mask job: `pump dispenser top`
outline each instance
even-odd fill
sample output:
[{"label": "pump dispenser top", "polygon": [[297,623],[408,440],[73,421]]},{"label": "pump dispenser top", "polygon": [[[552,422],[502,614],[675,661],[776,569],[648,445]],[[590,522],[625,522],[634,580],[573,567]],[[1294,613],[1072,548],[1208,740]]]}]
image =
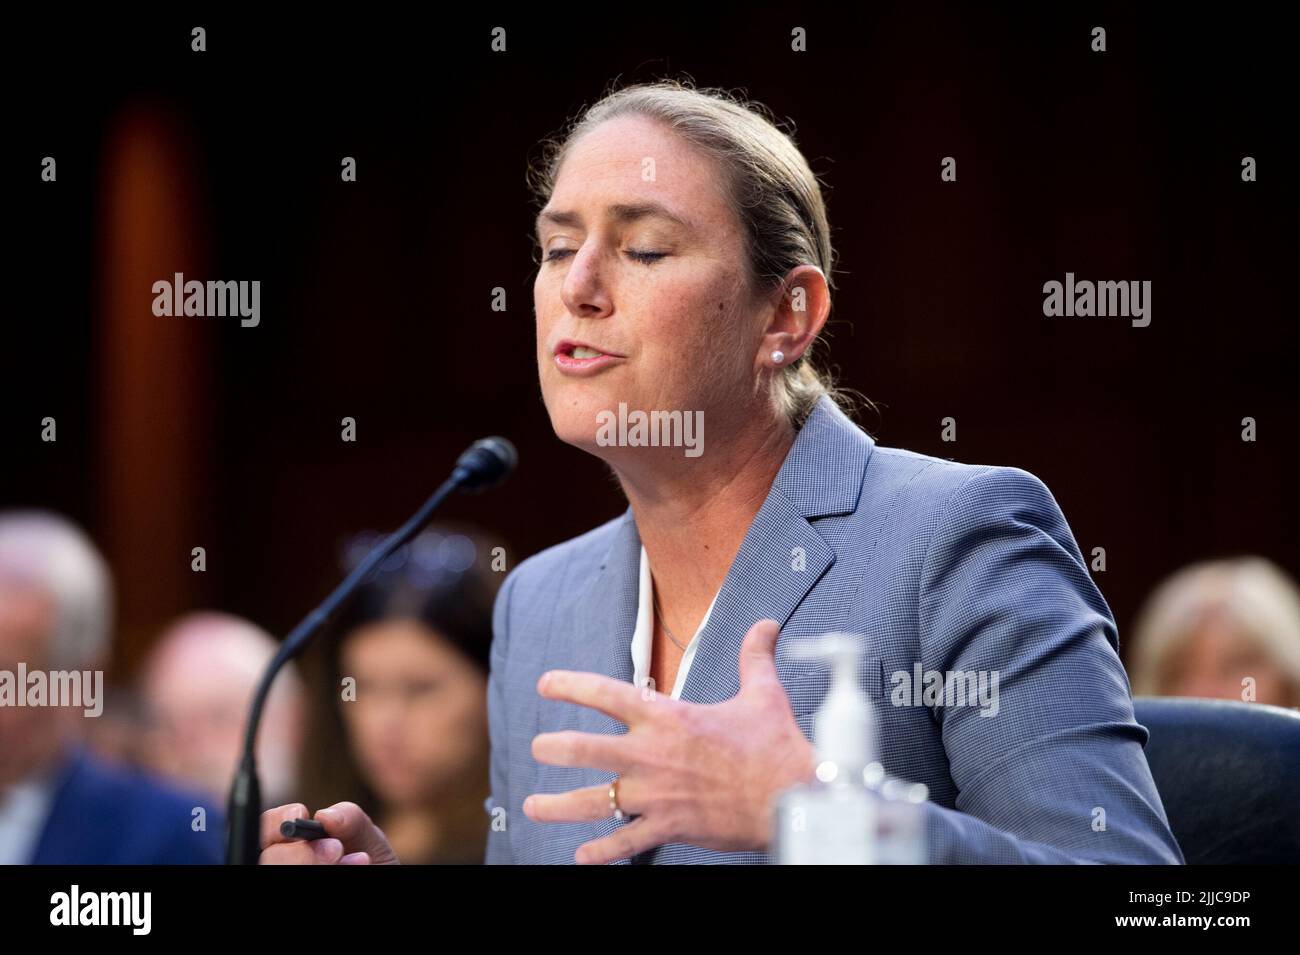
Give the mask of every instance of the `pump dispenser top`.
[{"label": "pump dispenser top", "polygon": [[795,657],[828,659],[833,669],[830,689],[814,717],[814,745],[818,760],[817,775],[822,782],[841,785],[865,785],[863,773],[867,766],[877,759],[876,721],[873,704],[859,684],[858,675],[862,637],[843,633],[828,633],[819,638],[797,644],[791,651]]}]

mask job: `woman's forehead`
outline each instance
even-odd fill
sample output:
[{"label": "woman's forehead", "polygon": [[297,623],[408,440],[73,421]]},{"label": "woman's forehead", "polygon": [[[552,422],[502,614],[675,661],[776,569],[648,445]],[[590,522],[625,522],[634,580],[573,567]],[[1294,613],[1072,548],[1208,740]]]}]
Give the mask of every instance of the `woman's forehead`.
[{"label": "woman's forehead", "polygon": [[575,207],[554,198],[537,216],[537,229],[539,234],[549,226],[584,229],[592,217],[619,225],[625,225],[643,221],[657,221],[691,233],[699,228],[687,212],[677,210],[656,198],[638,198],[618,190],[608,195],[584,195]]},{"label": "woman's forehead", "polygon": [[580,138],[567,152],[558,172],[548,208],[567,208],[580,200],[584,203],[610,206],[657,202],[682,219],[688,219],[690,210],[701,207],[721,207],[723,202],[715,163],[707,155],[656,124],[644,123],[624,124],[622,120],[611,120]]}]

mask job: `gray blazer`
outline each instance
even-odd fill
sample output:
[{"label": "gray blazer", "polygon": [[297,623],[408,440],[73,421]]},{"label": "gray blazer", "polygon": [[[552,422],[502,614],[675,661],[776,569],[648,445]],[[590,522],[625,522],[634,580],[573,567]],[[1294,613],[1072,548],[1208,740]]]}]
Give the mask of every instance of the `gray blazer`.
[{"label": "gray blazer", "polygon": [[[776,666],[805,735],[830,680],[827,665],[781,653],[786,642],[838,630],[862,635],[864,650],[861,678],[877,707],[881,761],[887,773],[928,785],[931,801],[923,807],[930,858],[934,863],[1045,862],[1182,863],[1143,751],[1148,731],[1136,723],[1113,618],[1050,491],[1037,477],[1018,468],[968,465],[878,445],[825,397],[803,426],[727,575],[680,696],[702,704],[722,702],[738,692],[738,650],[750,625],[766,617],[782,623]],[[562,792],[611,780],[611,772],[538,764],[530,750],[538,733],[565,730],[618,734],[627,727],[595,709],[540,698],[535,684],[543,671],[563,667],[632,681],[631,641],[638,601],[639,536],[630,509],[616,519],[521,562],[505,579],[495,606],[489,697],[492,829],[486,845],[488,863],[572,863],[577,846],[626,824],[611,818],[589,823],[533,823],[521,811],[531,792]],[[769,860],[763,852],[719,852],[679,843],[644,852],[637,863],[761,863]],[[939,698],[920,692],[930,673],[984,675],[986,690],[996,685],[995,707],[958,694]]]}]

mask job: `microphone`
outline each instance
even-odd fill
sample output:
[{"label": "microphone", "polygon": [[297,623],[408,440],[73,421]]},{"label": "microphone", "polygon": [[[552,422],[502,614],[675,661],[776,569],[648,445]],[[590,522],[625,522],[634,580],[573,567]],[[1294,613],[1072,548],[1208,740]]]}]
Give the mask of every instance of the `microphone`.
[{"label": "microphone", "polygon": [[227,818],[227,865],[255,865],[260,854],[261,796],[254,755],[257,730],[265,703],[275,677],[285,664],[297,656],[366,577],[400,547],[407,543],[428,523],[437,507],[455,490],[482,491],[501,485],[517,467],[518,454],[512,443],[503,437],[493,436],[476,441],[459,458],[450,476],[405,524],[379,542],[323,602],[310,613],[285,639],[263,673],[250,709],[240,765],[231,788]]},{"label": "microphone", "polygon": [[482,491],[498,486],[508,478],[517,465],[517,452],[511,442],[501,437],[490,437],[478,440],[460,456],[452,476],[463,475],[460,486],[466,490]]}]

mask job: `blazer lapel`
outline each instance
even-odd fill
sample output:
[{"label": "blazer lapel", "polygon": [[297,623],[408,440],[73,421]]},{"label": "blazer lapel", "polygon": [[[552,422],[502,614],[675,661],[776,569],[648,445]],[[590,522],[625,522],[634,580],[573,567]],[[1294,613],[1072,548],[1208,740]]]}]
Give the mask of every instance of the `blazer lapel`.
[{"label": "blazer lapel", "polygon": [[[552,629],[546,658],[550,669],[569,669],[599,673],[630,682],[633,676],[631,640],[637,614],[639,594],[640,538],[629,507],[619,520],[610,546],[594,574],[586,581],[581,582],[572,596],[556,595],[559,600],[572,600],[566,612],[560,615],[561,625]],[[622,725],[602,714],[596,714],[607,727]],[[574,706],[575,714],[595,714],[590,708]],[[558,706],[574,707],[567,703]]]},{"label": "blazer lapel", "polygon": [[812,519],[851,512],[857,507],[865,468],[874,443],[826,396],[820,400],[794,442],[725,579],[684,684],[680,698],[699,703],[717,703],[732,698],[739,690],[738,655],[748,629],[758,620],[772,618],[783,627],[812,588],[835,562],[834,551],[814,528]]},{"label": "blazer lapel", "polygon": [[[630,507],[620,520],[610,547],[597,570],[585,584],[577,587],[565,612],[558,615],[557,624],[551,628],[546,656],[547,668],[599,673],[631,684],[633,677],[631,643],[639,602],[640,540]],[[535,733],[567,730],[616,736],[627,731],[623,723],[593,708],[539,697]],[[587,767],[559,767],[539,763],[534,792],[559,793],[611,781],[614,773]],[[607,835],[622,823],[612,817],[589,823],[548,824],[548,842],[563,843],[570,855],[580,844]]]}]

